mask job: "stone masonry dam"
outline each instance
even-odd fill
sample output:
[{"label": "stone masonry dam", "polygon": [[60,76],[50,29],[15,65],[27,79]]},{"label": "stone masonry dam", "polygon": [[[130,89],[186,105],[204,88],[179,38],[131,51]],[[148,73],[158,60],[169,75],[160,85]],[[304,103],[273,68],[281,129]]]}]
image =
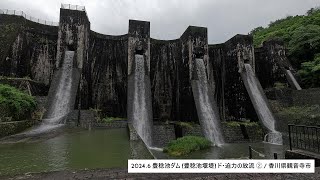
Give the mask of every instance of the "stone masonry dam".
[{"label": "stone masonry dam", "polygon": [[[77,110],[100,109],[103,116],[116,117],[127,117],[129,121],[133,121],[143,115],[146,127],[152,128],[154,122],[194,122],[202,124],[211,123],[214,136],[221,135],[214,139],[223,142],[219,124],[226,121],[240,121],[244,119],[255,121],[261,120],[249,94],[241,75],[241,71],[245,64],[249,65],[263,88],[272,87],[276,81],[293,85],[293,88],[300,88],[294,78],[295,72],[286,56],[284,44],[278,41],[272,41],[264,42],[260,48],[253,48],[253,38],[248,35],[237,35],[222,44],[208,44],[207,28],[203,27],[189,26],[179,38],[174,40],[158,40],[150,37],[150,21],[129,20],[128,33],[120,36],[105,35],[90,30],[90,22],[85,10],[76,10],[61,8],[59,26],[46,25],[31,21],[19,15],[0,14],[0,51],[0,76],[19,77],[28,77],[51,88],[48,94],[48,107],[52,107],[57,99],[56,94],[59,90],[59,77],[65,75],[55,75],[64,64],[66,53],[74,53],[72,61],[72,73],[68,75],[73,79],[70,85],[70,97],[65,107]],[[52,112],[47,112],[47,119],[51,117]],[[140,79],[135,82],[130,82],[130,79]],[[204,113],[208,113],[213,118],[208,118]],[[199,75],[199,66],[202,70]],[[151,130],[147,133],[152,134]],[[206,100],[206,104],[202,103]]]}]

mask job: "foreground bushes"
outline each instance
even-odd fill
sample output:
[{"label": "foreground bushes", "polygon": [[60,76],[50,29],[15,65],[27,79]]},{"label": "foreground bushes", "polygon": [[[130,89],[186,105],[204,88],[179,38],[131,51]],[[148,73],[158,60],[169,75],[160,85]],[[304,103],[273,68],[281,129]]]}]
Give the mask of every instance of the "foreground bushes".
[{"label": "foreground bushes", "polygon": [[31,96],[15,88],[8,85],[0,84],[0,121],[4,121],[19,120],[28,118],[31,114],[31,112],[35,110],[36,106],[36,102],[34,98]]},{"label": "foreground bushes", "polygon": [[167,153],[172,156],[181,156],[186,155],[194,151],[205,149],[209,148],[211,146],[211,142],[208,140],[202,137],[194,136],[185,136],[172,141],[164,148],[163,152]]}]

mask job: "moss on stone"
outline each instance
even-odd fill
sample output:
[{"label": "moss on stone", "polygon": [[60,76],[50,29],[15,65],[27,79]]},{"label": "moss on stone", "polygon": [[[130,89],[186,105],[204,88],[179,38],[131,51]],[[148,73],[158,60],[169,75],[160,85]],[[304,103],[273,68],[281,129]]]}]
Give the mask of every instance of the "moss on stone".
[{"label": "moss on stone", "polygon": [[236,121],[231,121],[224,123],[227,125],[225,126],[234,127],[240,127],[238,126],[243,125],[247,127],[259,126],[259,123],[257,122],[243,121],[244,122]]},{"label": "moss on stone", "polygon": [[126,118],[116,117],[106,117],[100,120],[105,123],[111,123],[117,121],[121,121],[126,120]]}]

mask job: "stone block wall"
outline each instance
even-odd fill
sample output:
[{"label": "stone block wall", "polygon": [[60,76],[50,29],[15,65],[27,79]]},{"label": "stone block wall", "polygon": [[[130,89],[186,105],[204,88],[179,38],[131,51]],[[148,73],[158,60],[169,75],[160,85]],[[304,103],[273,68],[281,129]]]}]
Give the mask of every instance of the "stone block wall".
[{"label": "stone block wall", "polygon": [[222,123],[223,132],[224,134],[225,142],[229,143],[248,142],[262,142],[264,139],[264,134],[265,134],[263,130],[264,129],[259,126],[246,126],[242,125],[242,127],[240,126],[230,126],[226,124],[228,123]]},{"label": "stone block wall", "polygon": [[19,16],[1,15],[1,26],[11,25],[18,28],[12,28],[12,38],[2,40],[13,47],[8,51],[2,48],[4,52],[1,56],[0,75],[21,77],[28,76],[32,79],[37,80],[48,85],[52,82],[54,70],[61,66],[65,50],[76,50],[75,65],[81,73],[79,88],[76,99],[75,108],[87,109],[93,108],[102,110],[104,116],[126,117],[127,113],[127,82],[131,69],[131,62],[137,47],[141,47],[146,58],[146,66],[150,71],[152,102],[155,119],[167,120],[198,121],[191,85],[193,61],[196,56],[202,57],[208,63],[207,28],[189,26],[179,39],[171,41],[163,41],[150,38],[150,22],[130,20],[128,34],[121,36],[109,36],[90,31],[90,23],[85,11],[78,11],[66,9],[60,9],[60,21],[59,27],[47,26],[31,22]]},{"label": "stone block wall", "polygon": [[139,141],[140,140],[141,142],[141,138],[140,137],[130,122],[128,125],[128,127],[130,140],[135,141]]},{"label": "stone block wall", "polygon": [[162,147],[166,146],[169,142],[176,139],[174,125],[155,124],[153,127],[153,145],[157,147]]},{"label": "stone block wall", "polygon": [[25,120],[27,121],[20,121],[6,122],[0,123],[0,138],[11,135],[19,133],[34,125],[37,122],[35,121]]},{"label": "stone block wall", "polygon": [[197,136],[204,137],[203,132],[202,134],[201,126],[199,125],[193,125],[193,127],[192,128],[182,127],[182,136]]},{"label": "stone block wall", "polygon": [[74,110],[69,113],[67,118],[66,120],[66,124],[72,127],[74,127],[78,126],[84,128],[90,128],[94,126],[95,122],[95,115],[93,111],[89,110]]},{"label": "stone block wall", "polygon": [[[223,121],[247,119],[257,120],[257,116],[241,79],[240,72],[244,62],[250,63],[262,79],[270,74],[274,77],[272,81],[276,80],[278,76],[272,68],[275,63],[280,63],[279,67],[290,68],[285,55],[284,47],[273,43],[265,43],[262,49],[253,52],[252,37],[244,35],[237,35],[223,44],[213,45],[208,45],[207,28],[190,26],[178,39],[167,41],[158,40],[150,38],[150,22],[130,20],[128,34],[117,36],[103,35],[90,30],[90,23],[86,13],[87,12],[61,9],[60,14],[61,18],[59,27],[46,26],[26,20],[21,17],[0,14],[0,35],[9,33],[11,35],[0,39],[0,44],[9,44],[8,48],[0,47],[0,75],[22,77],[27,76],[48,86],[52,82],[54,70],[60,66],[65,49],[76,50],[77,54],[75,65],[81,73],[75,108],[86,109],[93,108],[102,110],[102,116],[126,117],[127,113],[128,90],[127,81],[132,69],[133,56],[139,48],[143,50],[150,79],[152,106],[154,119],[162,121],[170,120],[175,121],[188,121],[199,122],[190,81],[196,79],[194,71],[194,58],[203,58],[207,69],[207,75],[210,85],[215,86],[215,98],[218,105],[220,116]],[[297,93],[296,100],[302,102],[303,98]],[[271,68],[273,72],[263,71],[265,67]],[[3,31],[5,27],[10,27],[8,32]],[[262,84],[266,81],[267,85],[272,82],[261,80]],[[312,100],[317,96],[311,94]],[[256,55],[257,63],[253,56]]]}]

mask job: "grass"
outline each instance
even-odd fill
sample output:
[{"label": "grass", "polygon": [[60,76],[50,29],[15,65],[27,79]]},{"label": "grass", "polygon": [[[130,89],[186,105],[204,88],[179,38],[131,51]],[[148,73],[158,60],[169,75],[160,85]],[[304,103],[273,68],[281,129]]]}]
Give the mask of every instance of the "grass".
[{"label": "grass", "polygon": [[6,119],[19,120],[27,118],[26,116],[36,109],[36,103],[35,98],[15,88],[8,85],[0,84],[0,118],[2,119]]},{"label": "grass", "polygon": [[287,88],[287,85],[284,83],[279,82],[275,82],[274,84],[274,88],[278,90],[282,89]]},{"label": "grass", "polygon": [[212,143],[208,140],[202,137],[194,136],[185,136],[181,138],[179,138],[170,142],[169,143],[162,151],[172,156],[184,156],[192,152],[199,150],[206,149],[210,148],[211,144]]},{"label": "grass", "polygon": [[318,105],[313,105],[311,106],[296,106],[284,108],[279,112],[278,113],[280,116],[285,117],[289,122],[287,123],[291,124],[310,125],[315,125],[320,124],[320,106]]},{"label": "grass", "polygon": [[248,121],[239,122],[241,121],[232,121],[226,122],[226,125],[230,127],[237,127],[241,125],[243,125],[247,127],[258,126],[259,126],[258,122],[251,122],[247,120]]}]

